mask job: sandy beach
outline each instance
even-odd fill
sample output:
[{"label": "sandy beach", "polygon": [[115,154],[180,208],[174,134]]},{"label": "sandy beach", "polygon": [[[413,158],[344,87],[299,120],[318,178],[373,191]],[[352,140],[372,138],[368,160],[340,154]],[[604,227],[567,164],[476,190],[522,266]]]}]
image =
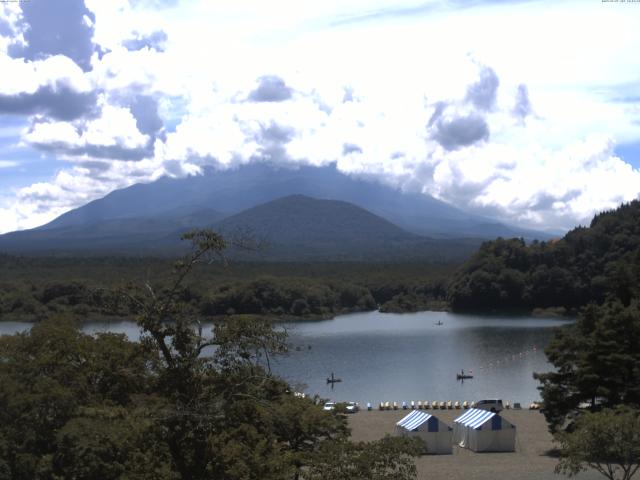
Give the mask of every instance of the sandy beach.
[{"label": "sandy beach", "polygon": [[[548,431],[544,416],[537,411],[523,410],[504,410],[501,415],[517,427],[516,451],[507,453],[477,453],[455,446],[451,455],[425,455],[417,459],[418,479],[478,480],[509,479],[553,479],[560,480],[566,477],[553,473],[558,460],[546,454],[553,446],[552,438]],[[352,430],[352,440],[357,441],[369,441],[381,438],[386,434],[393,434],[395,423],[410,412],[401,410],[393,411],[364,410],[349,416],[349,424]],[[451,427],[455,418],[462,414],[463,410],[428,410]],[[574,478],[588,480],[603,478],[595,472],[586,472]]]}]

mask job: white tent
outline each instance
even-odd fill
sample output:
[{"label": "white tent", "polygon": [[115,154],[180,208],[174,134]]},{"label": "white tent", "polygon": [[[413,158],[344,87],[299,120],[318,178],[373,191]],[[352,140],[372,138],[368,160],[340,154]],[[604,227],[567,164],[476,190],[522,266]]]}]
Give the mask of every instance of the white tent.
[{"label": "white tent", "polygon": [[454,442],[460,446],[476,452],[508,452],[515,451],[516,427],[495,412],[477,409],[470,409],[462,415],[454,420],[454,425],[453,432]]},{"label": "white tent", "polygon": [[396,425],[396,434],[403,436],[416,436],[423,439],[426,443],[426,453],[435,454],[448,454],[452,453],[452,428],[447,425],[434,416],[422,411],[414,410],[402,419]]}]

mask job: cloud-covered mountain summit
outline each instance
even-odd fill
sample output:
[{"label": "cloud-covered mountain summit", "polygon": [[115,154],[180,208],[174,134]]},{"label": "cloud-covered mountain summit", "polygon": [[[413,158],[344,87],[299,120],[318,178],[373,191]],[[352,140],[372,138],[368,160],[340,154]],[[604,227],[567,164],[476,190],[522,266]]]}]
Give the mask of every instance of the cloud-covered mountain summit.
[{"label": "cloud-covered mountain summit", "polygon": [[[404,192],[371,179],[358,178],[341,173],[335,166],[319,167],[277,167],[258,163],[223,171],[208,169],[204,175],[176,178],[163,177],[155,182],[136,185],[113,192],[103,198],[64,214],[48,224],[33,230],[17,232],[0,237],[0,250],[17,251],[106,251],[110,252],[129,251],[134,247],[142,250],[166,246],[176,246],[179,233],[190,227],[212,227],[231,233],[244,227],[259,234],[278,232],[277,244],[283,245],[283,231],[289,231],[291,239],[304,238],[317,257],[327,258],[338,251],[332,248],[323,254],[319,245],[328,244],[331,237],[351,239],[350,254],[356,256],[357,238],[369,245],[359,257],[373,251],[382,252],[384,241],[397,237],[387,248],[403,248],[403,258],[409,258],[411,243],[424,245],[428,238],[446,243],[452,239],[473,238],[471,242],[462,241],[464,254],[481,240],[503,236],[519,236],[545,238],[544,234],[514,228],[489,219],[465,212],[423,194]],[[304,243],[292,241],[299,251],[298,257],[303,257]],[[321,232],[316,229],[321,224],[326,226]],[[378,238],[375,249],[372,238]],[[283,225],[289,225],[289,230],[282,230]],[[343,215],[348,209],[353,215]],[[306,231],[298,231],[306,225]],[[425,257],[424,251],[418,256]]]},{"label": "cloud-covered mountain summit", "polygon": [[[341,172],[367,175],[401,188],[422,192],[478,215],[500,218],[526,228],[557,230],[571,228],[601,210],[637,197],[640,192],[639,148],[638,61],[623,46],[639,42],[637,10],[570,0],[553,6],[553,23],[545,4],[535,1],[498,2],[429,0],[421,3],[386,0],[305,3],[228,2],[161,0],[31,0],[23,2],[0,2],[0,167],[0,232],[35,227],[114,190],[165,176],[183,177],[204,172],[209,167],[233,168],[251,162],[324,166],[335,163]],[[577,8],[585,21],[574,22]],[[602,35],[592,35],[594,23]]]}]

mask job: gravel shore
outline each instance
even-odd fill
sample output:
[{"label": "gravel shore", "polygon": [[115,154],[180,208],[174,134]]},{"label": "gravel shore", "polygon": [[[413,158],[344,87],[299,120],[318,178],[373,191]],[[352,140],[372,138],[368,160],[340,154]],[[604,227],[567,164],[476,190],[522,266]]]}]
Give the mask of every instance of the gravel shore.
[{"label": "gravel shore", "polygon": [[[558,460],[547,454],[554,446],[543,415],[539,411],[521,410],[504,410],[501,415],[517,427],[516,451],[505,453],[477,453],[455,446],[451,455],[425,455],[417,459],[418,479],[477,480],[512,479],[532,480],[537,479],[550,479],[561,480],[566,477],[553,473]],[[352,440],[357,441],[369,441],[381,438],[386,434],[393,434],[396,422],[410,412],[402,410],[392,411],[364,410],[349,416],[349,425],[352,430]],[[464,410],[427,410],[452,427],[455,418],[462,414]],[[595,472],[587,472],[574,477],[580,480],[593,480],[603,478]]]}]

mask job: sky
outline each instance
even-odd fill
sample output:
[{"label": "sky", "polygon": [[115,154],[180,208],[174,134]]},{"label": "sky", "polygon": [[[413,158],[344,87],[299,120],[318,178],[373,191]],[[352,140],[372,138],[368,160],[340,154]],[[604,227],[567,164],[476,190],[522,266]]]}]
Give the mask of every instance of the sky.
[{"label": "sky", "polygon": [[256,161],[288,166],[336,164],[339,170],[352,175],[363,175],[408,191],[419,191],[469,211],[525,227],[558,232],[588,223],[594,213],[639,198],[640,186],[640,2],[571,1],[387,0],[260,1],[256,0],[33,0],[0,2],[0,233],[35,227],[116,189],[169,176],[198,175],[207,165],[222,169]]}]

